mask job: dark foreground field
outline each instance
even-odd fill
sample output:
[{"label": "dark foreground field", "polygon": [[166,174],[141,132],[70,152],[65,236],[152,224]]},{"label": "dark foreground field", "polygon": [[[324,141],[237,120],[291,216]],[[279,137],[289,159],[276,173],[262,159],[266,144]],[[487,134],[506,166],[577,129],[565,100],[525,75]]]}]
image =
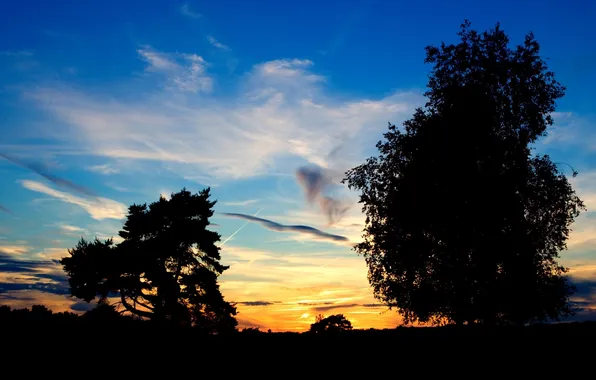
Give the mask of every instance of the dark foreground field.
[{"label": "dark foreground field", "polygon": [[[206,364],[210,374],[220,371],[226,372],[224,379],[233,375],[228,371],[257,374],[269,377],[280,371],[314,371],[336,369],[353,376],[353,372],[361,370],[384,373],[397,372],[397,363],[422,371],[442,371],[453,371],[455,367],[466,369],[472,377],[492,377],[497,367],[518,365],[555,376],[549,372],[565,371],[567,376],[578,371],[580,367],[562,365],[568,361],[579,362],[593,359],[595,352],[596,322],[546,324],[523,327],[509,327],[487,328],[479,326],[426,328],[420,327],[402,327],[380,330],[355,330],[332,333],[272,333],[251,329],[242,329],[228,334],[210,335],[195,329],[165,328],[150,322],[135,320],[96,310],[80,316],[72,313],[54,313],[40,306],[33,309],[12,310],[0,306],[0,338],[2,342],[2,363],[23,368],[26,363],[59,362],[77,367],[82,366],[93,373],[95,366],[115,369],[126,366],[140,372],[152,371],[164,367],[177,371],[199,365],[202,374]],[[480,376],[474,368],[479,362],[490,363],[490,373]],[[26,371],[46,371],[43,366],[31,365]]]},{"label": "dark foreground field", "polygon": [[569,377],[582,376],[582,368],[593,360],[596,322],[554,324],[517,328],[446,327],[437,328],[403,327],[381,330],[355,330],[338,333],[272,333],[246,330],[220,336],[206,335],[191,329],[159,328],[148,323],[104,321],[4,321],[0,322],[3,352],[2,361],[6,365],[22,369],[32,376],[62,373],[65,366],[73,373],[99,374],[116,378],[136,376],[162,377],[165,370],[170,378],[189,376],[188,371],[201,378],[283,378],[306,377],[310,379],[382,376],[401,377],[414,375],[422,378],[440,376],[463,378],[524,377]]}]

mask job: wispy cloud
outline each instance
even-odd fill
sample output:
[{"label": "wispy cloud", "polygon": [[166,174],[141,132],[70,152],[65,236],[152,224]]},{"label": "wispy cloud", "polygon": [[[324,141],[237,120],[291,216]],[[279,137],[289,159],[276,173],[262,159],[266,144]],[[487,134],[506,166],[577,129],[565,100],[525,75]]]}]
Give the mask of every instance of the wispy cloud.
[{"label": "wispy cloud", "polygon": [[157,51],[148,46],[137,50],[138,53],[143,60],[147,62],[146,71],[165,75],[169,88],[174,88],[181,91],[194,93],[203,92],[211,92],[213,84],[212,78],[207,75],[206,71],[207,63],[202,57],[195,54],[166,53]]},{"label": "wispy cloud", "polygon": [[257,203],[261,200],[259,199],[248,199],[250,200],[238,201],[226,201],[220,203],[227,206],[246,206]]},{"label": "wispy cloud", "polygon": [[234,303],[246,306],[268,306],[273,305],[280,302],[268,301],[236,301],[238,302],[234,302]]},{"label": "wispy cloud", "polygon": [[[161,55],[152,50],[142,49],[139,53],[145,56],[150,69],[167,75],[172,89],[176,91],[174,99],[170,92],[161,93],[159,88],[145,96],[141,94],[133,99],[119,99],[76,89],[69,86],[39,86],[25,93],[27,97],[55,114],[64,123],[52,130],[51,139],[61,138],[65,146],[76,146],[86,153],[124,160],[149,160],[166,162],[171,170],[184,177],[212,178],[217,182],[268,174],[272,171],[289,174],[306,161],[326,168],[339,162],[344,166],[359,163],[367,150],[374,146],[385,130],[388,119],[399,125],[423,99],[418,93],[410,92],[397,93],[378,100],[362,99],[348,100],[325,93],[319,74],[311,73],[312,62],[298,59],[279,60],[258,64],[245,76],[235,96],[200,96],[176,85],[172,80],[181,66],[170,55]],[[340,144],[343,148],[340,162],[337,155],[330,155]],[[39,130],[39,134],[50,133],[46,130]]]},{"label": "wispy cloud", "polygon": [[311,166],[299,167],[296,172],[296,176],[299,183],[303,188],[308,202],[312,204],[316,201],[324,213],[327,217],[330,225],[340,220],[349,209],[350,205],[346,202],[330,194],[329,192],[333,185],[332,176],[325,170],[317,166]]},{"label": "wispy cloud", "polygon": [[72,233],[73,232],[84,232],[85,230],[84,228],[76,226],[74,226],[66,224],[60,224],[59,227],[62,230],[66,232]]},{"label": "wispy cloud", "polygon": [[196,19],[203,17],[201,16],[203,15],[199,13],[192,10],[188,4],[183,4],[180,8],[180,12],[184,15],[191,18]]},{"label": "wispy cloud", "polygon": [[110,199],[99,197],[89,199],[83,198],[64,192],[59,191],[39,182],[28,180],[23,180],[21,182],[22,186],[29,190],[39,192],[50,196],[64,202],[74,204],[84,209],[92,218],[97,220],[108,219],[123,219],[127,212],[127,207],[123,204]]},{"label": "wispy cloud", "polygon": [[230,47],[220,42],[212,36],[207,36],[207,39],[210,44],[217,48],[221,50],[228,51],[232,50],[231,49]]},{"label": "wispy cloud", "polygon": [[148,64],[146,71],[171,71],[179,69],[179,65],[165,54],[165,53],[154,51],[149,47],[145,47],[136,51]]},{"label": "wispy cloud", "polygon": [[294,78],[300,76],[302,80],[316,82],[324,80],[323,76],[311,73],[307,70],[314,65],[312,61],[305,59],[280,59],[263,63],[256,66],[257,70],[259,70],[263,76],[267,77],[282,78]]},{"label": "wispy cloud", "polygon": [[218,215],[228,216],[258,223],[268,229],[279,232],[292,232],[302,234],[307,234],[321,240],[331,241],[334,242],[349,243],[349,240],[345,237],[324,232],[310,226],[296,225],[285,225],[266,219],[244,214],[236,213],[221,213]]},{"label": "wispy cloud", "polygon": [[114,168],[107,164],[102,164],[104,165],[95,165],[87,167],[88,170],[102,174],[106,175],[118,173],[119,171],[118,169]]}]

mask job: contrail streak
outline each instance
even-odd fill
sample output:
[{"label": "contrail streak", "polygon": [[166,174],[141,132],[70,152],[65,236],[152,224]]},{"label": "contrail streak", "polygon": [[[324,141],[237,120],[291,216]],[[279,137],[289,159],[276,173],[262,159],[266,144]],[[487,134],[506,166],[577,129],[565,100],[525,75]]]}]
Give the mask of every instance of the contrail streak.
[{"label": "contrail streak", "polygon": [[[246,222],[233,233],[222,242],[219,246],[220,247],[221,247],[228,241],[233,237],[240,231],[248,224],[252,221],[248,220]],[[254,215],[252,215],[256,217],[262,210],[264,208],[260,208]]]},{"label": "contrail streak", "polygon": [[9,209],[4,206],[0,204],[0,210],[5,212],[14,216],[14,215]]},{"label": "contrail streak", "polygon": [[4,153],[0,153],[0,157],[2,157],[11,162],[17,165],[30,170],[52,182],[57,185],[72,190],[81,194],[89,196],[96,197],[94,193],[87,189],[70,181],[57,177],[47,172],[46,168],[41,165],[37,164],[29,164],[21,161]]}]

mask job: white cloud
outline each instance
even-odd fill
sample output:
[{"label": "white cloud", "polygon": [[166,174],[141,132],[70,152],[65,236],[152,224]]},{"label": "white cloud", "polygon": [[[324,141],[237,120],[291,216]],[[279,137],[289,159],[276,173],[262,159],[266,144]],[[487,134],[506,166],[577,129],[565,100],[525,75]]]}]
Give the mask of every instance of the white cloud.
[{"label": "white cloud", "polygon": [[107,164],[102,164],[104,165],[96,165],[87,167],[88,170],[102,174],[106,175],[118,173],[119,171],[118,169],[114,168]]},{"label": "white cloud", "polygon": [[167,71],[179,69],[179,65],[164,53],[158,52],[152,50],[148,47],[142,49],[138,49],[137,52],[149,65],[146,70],[151,71]]},{"label": "white cloud", "polygon": [[313,74],[308,71],[309,68],[314,65],[312,61],[304,59],[282,59],[270,61],[257,65],[256,68],[263,77],[286,78],[294,78],[299,77],[303,80],[315,82],[324,80],[323,76]]},{"label": "white cloud", "polygon": [[[361,162],[386,130],[388,121],[398,124],[411,115],[414,108],[423,102],[421,95],[411,92],[396,93],[380,99],[347,99],[327,93],[323,87],[323,77],[311,72],[312,62],[298,59],[284,59],[258,64],[246,75],[236,94],[223,96],[201,96],[183,91],[184,86],[177,86],[178,91],[164,93],[157,87],[155,92],[126,99],[115,99],[67,87],[43,87],[27,92],[29,97],[56,114],[63,123],[53,128],[51,137],[64,136],[64,144],[80,146],[91,154],[126,160],[148,160],[165,162],[182,177],[206,176],[218,182],[276,173],[293,175],[296,166],[306,161],[341,170]],[[179,71],[180,66],[168,57],[157,55],[147,59],[152,69],[171,74]],[[203,62],[198,56],[190,55],[198,62]]]},{"label": "white cloud", "polygon": [[84,232],[85,230],[85,229],[80,227],[64,224],[63,224],[59,226],[61,229],[67,232]]},{"label": "white cloud", "polygon": [[191,10],[189,5],[187,4],[183,4],[180,8],[180,12],[184,15],[195,19],[203,17],[201,16],[203,15],[199,13]]},{"label": "white cloud", "polygon": [[212,79],[206,73],[207,62],[202,57],[195,54],[166,53],[157,51],[148,46],[137,50],[137,52],[144,61],[148,63],[146,71],[165,75],[170,87],[183,91],[194,93],[203,92],[210,92],[212,89]]},{"label": "white cloud", "polygon": [[125,205],[110,199],[98,197],[99,198],[87,199],[83,198],[64,192],[59,191],[48,186],[40,182],[28,180],[22,180],[21,183],[27,189],[48,195],[64,202],[74,204],[84,209],[92,218],[97,220],[108,219],[120,219],[124,218],[127,212],[127,208]]},{"label": "white cloud", "polygon": [[207,39],[210,44],[219,49],[227,51],[230,51],[231,49],[230,47],[220,42],[212,36],[208,36]]}]

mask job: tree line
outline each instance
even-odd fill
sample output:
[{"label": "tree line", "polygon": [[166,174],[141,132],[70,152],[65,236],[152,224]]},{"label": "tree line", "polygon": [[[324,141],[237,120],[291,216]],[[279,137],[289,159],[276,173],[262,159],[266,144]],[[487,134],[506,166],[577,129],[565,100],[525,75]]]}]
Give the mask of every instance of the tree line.
[{"label": "tree line", "polygon": [[[12,308],[7,305],[0,305],[0,325],[5,327],[25,324],[29,327],[31,323],[44,326],[55,326],[86,327],[95,328],[99,326],[114,327],[127,327],[142,326],[164,328],[162,324],[155,324],[155,320],[140,317],[119,312],[114,304],[102,300],[96,306],[81,314],[69,311],[55,312],[43,305],[38,304],[28,308]],[[351,323],[342,313],[325,317],[319,313],[307,332],[311,334],[327,334],[340,333],[353,330]],[[218,334],[239,332],[250,335],[265,333],[259,327],[247,327],[240,330],[232,329],[217,332]],[[205,331],[198,325],[193,326],[171,325],[172,328],[186,328],[196,332],[210,334],[214,331]],[[271,329],[267,329],[266,333],[273,333]]]},{"label": "tree line", "polygon": [[[376,146],[379,154],[347,172],[343,183],[359,193],[366,221],[361,242],[353,247],[367,262],[369,282],[377,299],[403,316],[405,323],[472,325],[517,325],[561,319],[573,314],[570,297],[575,290],[557,259],[566,246],[571,224],[585,207],[573,189],[563,169],[546,155],[533,154],[533,145],[548,132],[557,100],[564,96],[565,90],[540,56],[540,46],[531,32],[520,45],[511,48],[509,38],[499,25],[480,33],[467,21],[462,24],[458,43],[426,47],[426,62],[432,66],[425,95],[427,100],[401,128],[391,124]],[[98,300],[103,306],[112,295],[118,298],[117,303],[130,315],[167,325],[198,327],[207,333],[223,333],[236,330],[236,307],[223,298],[217,279],[228,267],[220,263],[219,233],[208,229],[216,201],[210,200],[210,187],[194,194],[185,189],[150,204],[131,204],[117,245],[112,239],[88,241],[82,239],[60,262],[67,274],[72,295],[87,302]],[[342,315],[316,319],[311,331],[351,330],[351,324]]]}]

